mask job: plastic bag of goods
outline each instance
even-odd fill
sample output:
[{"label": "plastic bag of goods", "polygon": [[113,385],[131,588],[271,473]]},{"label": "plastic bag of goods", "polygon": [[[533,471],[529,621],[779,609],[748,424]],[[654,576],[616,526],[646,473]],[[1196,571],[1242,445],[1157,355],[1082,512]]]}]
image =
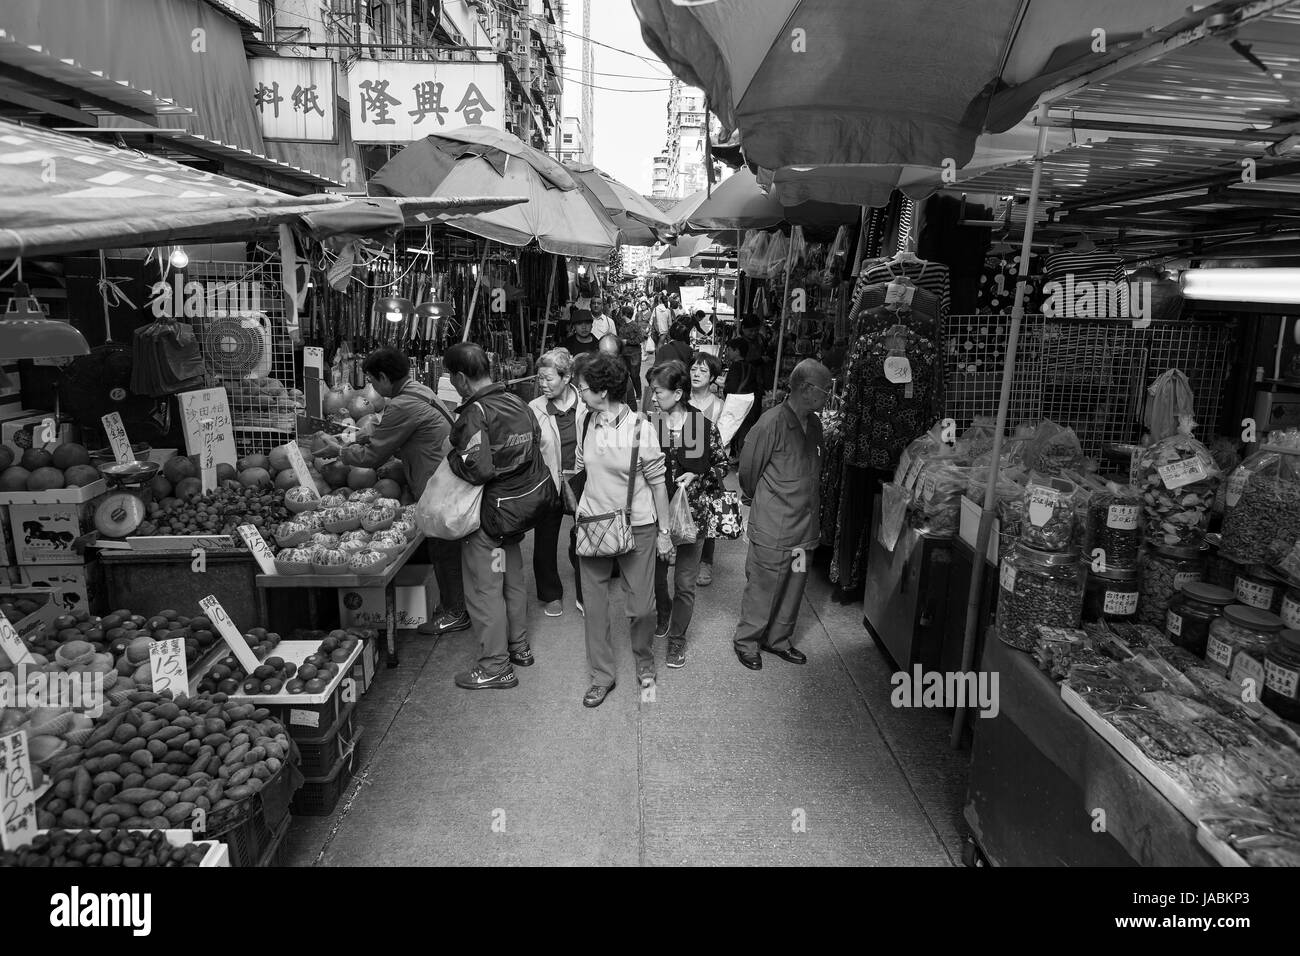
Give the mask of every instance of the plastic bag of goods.
[{"label": "plastic bag of goods", "polygon": [[960,455],[974,459],[987,454],[991,454],[996,428],[996,419],[990,416],[981,416],[974,419],[971,426],[958,438],[956,445],[956,452]]},{"label": "plastic bag of goods", "polygon": [[1195,426],[1192,395],[1185,376],[1178,369],[1171,369],[1160,376],[1148,390],[1151,396],[1147,409],[1147,420],[1154,443],[1142,449],[1134,459],[1135,484],[1142,490],[1144,502],[1144,530],[1146,542],[1178,546],[1198,546],[1202,543],[1219,483],[1220,472],[1209,450],[1190,434]]},{"label": "plastic bag of goods", "polygon": [[906,490],[891,482],[882,484],[882,494],[881,517],[878,538],[881,544],[889,551],[893,551],[906,520],[908,497]]},{"label": "plastic bag of goods", "polygon": [[1239,465],[1230,475],[1223,490],[1224,514],[1220,554],[1242,564],[1274,563],[1288,552],[1300,538],[1300,432],[1293,430],[1271,433],[1262,448]]},{"label": "plastic bag of goods", "polygon": [[[995,492],[995,504],[1021,498],[1025,491],[1024,482],[1027,478],[1019,468],[999,470]],[[966,498],[983,506],[988,485],[989,468],[976,465],[972,467],[971,474],[965,494]]]},{"label": "plastic bag of goods", "polygon": [[894,484],[911,490],[915,485],[922,467],[927,461],[940,456],[952,456],[952,449],[942,441],[943,428],[941,424],[936,424],[927,432],[912,441],[902,453],[894,475]]},{"label": "plastic bag of goods", "polygon": [[960,503],[970,477],[970,468],[955,463],[956,459],[936,459],[924,465],[912,495],[912,526],[920,531],[937,536],[952,536],[958,533],[960,521]]},{"label": "plastic bag of goods", "polygon": [[1088,489],[1086,553],[1091,556],[1100,549],[1099,557],[1105,568],[1116,570],[1137,570],[1141,540],[1141,527],[1144,501],[1141,491],[1133,486],[1089,477],[1083,486]]},{"label": "plastic bag of goods", "polygon": [[1078,485],[1065,478],[1034,472],[1030,477],[1025,489],[1023,518],[1021,526],[1021,539],[1034,548],[1049,551],[1061,551],[1071,545],[1075,531],[1075,498]]},{"label": "plastic bag of goods", "polygon": [[1025,466],[1030,470],[1049,475],[1059,474],[1063,470],[1083,470],[1084,458],[1078,437],[1072,428],[1063,427],[1049,420],[1045,420],[1038,425],[1032,438],[1027,441],[1025,448]]}]

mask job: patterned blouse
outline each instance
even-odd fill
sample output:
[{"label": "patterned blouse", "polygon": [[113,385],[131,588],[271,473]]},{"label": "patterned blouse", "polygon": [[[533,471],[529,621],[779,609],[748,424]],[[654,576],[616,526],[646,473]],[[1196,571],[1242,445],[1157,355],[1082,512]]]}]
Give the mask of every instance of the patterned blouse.
[{"label": "patterned blouse", "polygon": [[[653,416],[667,467],[667,487],[670,498],[676,491],[675,478],[687,470],[701,476],[690,483],[687,489],[687,498],[701,538],[718,536],[712,528],[713,502],[721,498],[725,490],[723,482],[729,470],[728,457],[717,428],[704,414],[688,402],[682,402],[687,415],[683,429],[673,430],[668,425],[668,416],[660,414]],[[695,435],[700,435],[705,442],[696,441]]]},{"label": "patterned blouse", "polygon": [[890,353],[890,335],[885,331],[863,336],[856,344],[849,362],[843,408],[844,462],[852,466],[888,470],[896,467],[899,456],[910,442],[929,428],[942,413],[940,356],[932,342],[909,329],[900,333],[911,368],[912,381],[907,384],[894,384],[885,377],[884,362]]}]

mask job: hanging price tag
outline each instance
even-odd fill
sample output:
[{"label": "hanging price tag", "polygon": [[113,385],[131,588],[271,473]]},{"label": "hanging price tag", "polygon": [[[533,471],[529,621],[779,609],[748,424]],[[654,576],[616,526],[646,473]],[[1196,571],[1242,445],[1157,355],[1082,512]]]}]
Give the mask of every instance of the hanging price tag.
[{"label": "hanging price tag", "polygon": [[1206,479],[1207,475],[1205,468],[1199,457],[1194,457],[1157,468],[1167,489],[1172,490]]},{"label": "hanging price tag", "polygon": [[150,642],[150,660],[152,675],[152,690],[156,692],[171,691],[174,697],[188,693],[189,680],[184,642],[177,638],[160,641]]},{"label": "hanging price tag", "polygon": [[887,380],[894,384],[906,384],[912,382],[912,371],[909,360],[904,356],[889,356],[884,361],[884,373]]},{"label": "hanging price tag", "polygon": [[33,663],[33,659],[29,650],[6,617],[0,612],[0,649],[14,665]]},{"label": "hanging price tag", "polygon": [[123,421],[119,412],[113,412],[107,415],[103,416],[101,420],[117,463],[126,464],[135,460]]},{"label": "hanging price tag", "polygon": [[909,282],[894,281],[888,284],[886,291],[885,306],[911,306],[916,287]]},{"label": "hanging price tag", "polygon": [[34,787],[29,755],[26,731],[19,730],[0,737],[0,841],[6,849],[15,850],[32,842],[37,831]]},{"label": "hanging price tag", "polygon": [[1028,505],[1027,515],[1032,525],[1037,528],[1044,527],[1052,517],[1060,503],[1060,493],[1054,489],[1037,486],[1031,492]]},{"label": "hanging price tag", "polygon": [[256,527],[250,524],[244,524],[237,527],[238,532],[261,567],[265,574],[276,574],[277,572],[274,562],[274,556],[269,546]]},{"label": "hanging price tag", "polygon": [[296,442],[290,442],[287,447],[291,467],[295,474],[301,487],[308,489],[317,497],[319,497],[314,480],[311,475],[309,469],[300,449]]},{"label": "hanging price tag", "polygon": [[204,614],[210,619],[246,672],[251,674],[259,665],[255,655],[215,595],[210,595],[200,600],[199,605]]},{"label": "hanging price tag", "polygon": [[201,451],[200,456],[201,490],[204,494],[215,490],[217,486],[216,461],[217,435],[214,419],[205,418],[200,422],[201,432]]},{"label": "hanging price tag", "polygon": [[999,579],[1000,587],[1010,593],[1015,594],[1015,585],[1017,574],[1015,567],[1005,561],[1000,565]]}]

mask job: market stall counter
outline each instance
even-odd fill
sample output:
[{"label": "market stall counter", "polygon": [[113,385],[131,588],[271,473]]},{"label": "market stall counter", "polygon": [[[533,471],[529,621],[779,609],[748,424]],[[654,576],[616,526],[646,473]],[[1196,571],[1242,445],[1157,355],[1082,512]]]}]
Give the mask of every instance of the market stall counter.
[{"label": "market stall counter", "polygon": [[425,534],[417,532],[386,566],[382,572],[375,574],[335,573],[279,574],[259,574],[255,579],[258,588],[306,590],[308,595],[310,621],[319,621],[318,592],[323,589],[384,589],[386,640],[388,667],[396,667],[398,663],[396,644],[397,613],[395,579],[414,553],[424,545]]},{"label": "market stall counter", "polygon": [[1003,644],[991,630],[985,642],[980,670],[999,675],[998,715],[972,719],[974,739],[965,817],[984,856],[994,865],[1213,866],[1217,863],[1198,842],[1197,827],[1112,746],[1064,703],[1060,686],[1038,668],[1033,656]]}]

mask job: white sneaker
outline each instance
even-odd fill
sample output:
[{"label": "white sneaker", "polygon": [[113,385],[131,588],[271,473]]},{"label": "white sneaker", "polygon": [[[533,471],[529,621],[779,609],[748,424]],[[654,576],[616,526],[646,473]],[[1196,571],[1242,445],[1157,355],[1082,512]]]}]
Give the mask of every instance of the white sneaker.
[{"label": "white sneaker", "polygon": [[563,606],[561,600],[556,600],[546,604],[544,610],[545,616],[556,617],[563,616]]},{"label": "white sneaker", "polygon": [[585,612],[582,601],[576,601],[575,604],[577,612],[581,615],[585,617]]}]

